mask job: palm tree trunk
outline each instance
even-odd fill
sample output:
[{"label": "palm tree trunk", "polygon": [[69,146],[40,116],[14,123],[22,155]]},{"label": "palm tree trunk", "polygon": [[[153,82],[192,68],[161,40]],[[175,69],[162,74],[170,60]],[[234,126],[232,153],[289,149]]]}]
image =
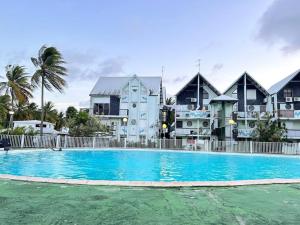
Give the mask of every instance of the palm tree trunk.
[{"label": "palm tree trunk", "polygon": [[43,131],[44,115],[44,75],[42,75],[42,79],[41,90],[41,117],[40,132],[40,136],[43,136]]},{"label": "palm tree trunk", "polygon": [[11,109],[9,113],[10,115],[10,117],[8,129],[8,134],[9,134],[13,127],[13,112],[14,114],[13,109],[13,104],[14,102],[12,90],[10,91],[11,93]]}]

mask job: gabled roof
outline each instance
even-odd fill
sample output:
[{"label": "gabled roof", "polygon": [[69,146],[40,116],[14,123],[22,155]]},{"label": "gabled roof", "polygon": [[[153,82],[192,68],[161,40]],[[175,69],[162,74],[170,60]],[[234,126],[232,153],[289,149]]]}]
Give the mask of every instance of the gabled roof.
[{"label": "gabled roof", "polygon": [[221,101],[230,102],[237,102],[238,100],[238,99],[225,95],[222,95],[218,96],[210,100],[210,103],[217,102],[223,102]]},{"label": "gabled roof", "polygon": [[160,94],[161,79],[162,78],[158,76],[148,77],[139,77],[134,75],[134,76],[113,77],[103,76],[99,77],[99,78],[95,85],[90,93],[90,96],[95,95],[120,95],[122,88],[132,79],[136,77],[137,79],[141,81],[144,86],[153,92],[154,96]]},{"label": "gabled roof", "polygon": [[199,74],[200,78],[201,79],[206,83],[208,87],[212,89],[216,94],[216,95],[220,95],[221,93],[209,82],[199,73],[196,74],[196,75],[192,77],[188,83],[186,83],[186,85],[177,92],[175,96],[176,96],[186,88]]},{"label": "gabled roof", "polygon": [[270,94],[274,94],[279,92],[281,90],[293,79],[300,73],[300,69],[298,70],[281,80],[270,87],[268,91]]},{"label": "gabled roof", "polygon": [[269,94],[267,90],[262,86],[250,75],[246,72],[245,71],[242,75],[229,86],[224,93],[225,95],[238,81],[246,75],[249,80],[262,92],[266,95],[268,95]]}]

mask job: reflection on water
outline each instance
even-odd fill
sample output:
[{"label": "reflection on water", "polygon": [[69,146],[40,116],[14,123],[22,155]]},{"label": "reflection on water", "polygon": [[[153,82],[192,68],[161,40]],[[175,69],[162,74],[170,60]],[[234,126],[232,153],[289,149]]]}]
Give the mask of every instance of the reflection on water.
[{"label": "reflection on water", "polygon": [[0,152],[0,174],[7,174],[42,177],[83,179],[108,180],[143,181],[215,181],[259,179],[274,178],[300,178],[300,158],[250,156],[217,154],[204,154],[180,152],[154,151],[89,151],[85,150],[81,151],[66,151],[58,152],[48,151],[26,152],[15,153],[17,152]]}]

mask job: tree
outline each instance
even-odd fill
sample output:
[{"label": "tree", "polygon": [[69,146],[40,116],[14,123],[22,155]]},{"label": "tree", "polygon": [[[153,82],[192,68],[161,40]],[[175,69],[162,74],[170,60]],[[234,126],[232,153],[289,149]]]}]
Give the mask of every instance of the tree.
[{"label": "tree", "polygon": [[57,130],[61,130],[63,126],[64,127],[66,125],[66,121],[64,115],[64,113],[62,112],[60,112],[57,117],[57,120],[55,124],[55,129]]},{"label": "tree", "polygon": [[58,113],[56,109],[55,108],[54,104],[50,101],[49,101],[47,102],[46,102],[42,111],[44,112],[44,120],[52,123],[56,123],[58,117]]},{"label": "tree", "polygon": [[175,103],[175,99],[172,97],[168,97],[170,98],[166,98],[166,105],[174,105]]},{"label": "tree", "polygon": [[274,119],[270,114],[266,114],[264,120],[258,119],[256,122],[256,127],[253,133],[253,139],[257,141],[264,142],[274,142],[285,141],[286,139],[287,131],[285,123],[283,123],[278,119]]},{"label": "tree", "polygon": [[16,104],[16,110],[14,116],[16,119],[21,120],[35,120],[39,119],[40,113],[38,109],[38,105],[36,103],[32,103],[27,102],[23,103],[20,103]]},{"label": "tree", "polygon": [[75,118],[76,114],[77,116],[78,111],[75,107],[71,106],[69,106],[66,111],[66,117],[67,119],[74,118]]},{"label": "tree", "polygon": [[54,47],[46,47],[45,45],[41,47],[38,53],[38,58],[31,58],[32,62],[36,68],[36,70],[32,77],[32,84],[36,87],[41,87],[41,118],[40,135],[43,135],[44,107],[44,87],[49,91],[57,90],[62,93],[64,88],[66,87],[66,82],[63,77],[67,76],[67,70],[64,66],[65,62],[60,52]]},{"label": "tree", "polygon": [[5,120],[6,121],[10,106],[9,103],[10,105],[10,97],[7,95],[2,95],[4,96],[0,96],[0,127],[3,126],[4,128],[5,124]]},{"label": "tree", "polygon": [[[10,96],[10,110],[14,112],[14,107],[16,103],[23,103],[28,101],[32,96],[32,87],[29,81],[29,77],[25,71],[25,67],[17,65],[10,65],[6,66],[6,77],[7,81],[0,82],[0,92],[4,92],[5,94]],[[13,114],[11,114],[10,123],[10,127],[12,124],[13,118]]]},{"label": "tree", "polygon": [[109,131],[108,127],[102,124],[101,123],[97,118],[89,116],[90,115],[86,112],[79,112],[74,118],[68,119],[69,134],[72,136],[92,136],[97,132],[107,132]]}]

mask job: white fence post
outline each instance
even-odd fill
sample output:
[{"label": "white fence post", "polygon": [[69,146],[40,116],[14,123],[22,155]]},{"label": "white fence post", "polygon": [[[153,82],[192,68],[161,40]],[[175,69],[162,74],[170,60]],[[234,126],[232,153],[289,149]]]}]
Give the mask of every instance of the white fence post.
[{"label": "white fence post", "polygon": [[23,148],[24,148],[24,143],[25,137],[24,133],[21,137],[21,143],[20,147]]},{"label": "white fence post", "polygon": [[162,145],[161,147],[161,139],[159,139],[159,144],[161,150]]},{"label": "white fence post", "polygon": [[65,138],[64,143],[64,148],[68,147],[67,146],[67,135],[65,135],[65,136],[64,140]]},{"label": "white fence post", "polygon": [[56,148],[58,149],[60,146],[60,135],[58,135],[56,139]]},{"label": "white fence post", "polygon": [[96,137],[93,137],[92,146],[93,150],[95,147],[95,143]]},{"label": "white fence post", "polygon": [[125,136],[124,141],[124,148],[127,148],[127,138]]},{"label": "white fence post", "polygon": [[250,153],[253,154],[253,141],[250,141]]}]

